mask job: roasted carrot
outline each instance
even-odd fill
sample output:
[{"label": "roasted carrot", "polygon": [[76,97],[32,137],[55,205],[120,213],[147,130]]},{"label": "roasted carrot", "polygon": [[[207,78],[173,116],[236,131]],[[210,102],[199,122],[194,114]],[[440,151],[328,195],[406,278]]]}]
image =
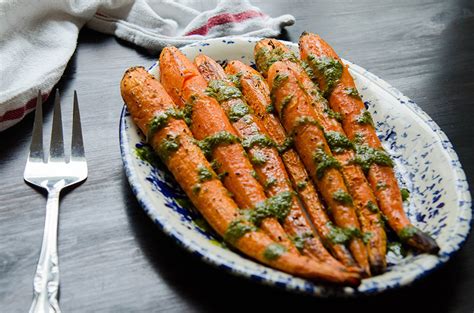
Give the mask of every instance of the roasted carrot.
[{"label": "roasted carrot", "polygon": [[[237,204],[242,208],[254,210],[266,200],[264,189],[252,174],[254,170],[237,136],[236,132],[227,117],[224,111],[216,100],[205,93],[207,83],[193,63],[189,60],[175,47],[165,47],[160,56],[160,75],[163,86],[178,106],[185,109],[188,114],[188,119],[192,133],[196,139],[201,141],[201,148],[218,164],[217,171],[223,178],[223,182],[226,187],[233,195]],[[290,252],[299,253],[294,246],[275,217],[271,216],[270,212],[266,212],[264,218],[257,221],[265,232],[274,240],[285,246]],[[288,207],[283,205],[282,209]]]},{"label": "roasted carrot", "polygon": [[367,172],[367,177],[378,200],[379,206],[382,212],[386,217],[390,226],[398,235],[401,240],[422,252],[437,253],[439,248],[434,239],[414,226],[407,217],[403,209],[403,203],[400,191],[393,168],[393,162],[384,150],[380,141],[377,136],[370,114],[366,109],[358,94],[354,81],[346,66],[331,47],[317,35],[304,32],[300,39],[300,55],[310,65],[319,84],[328,98],[331,109],[340,114],[343,119],[342,125],[346,133],[351,140],[357,142],[356,150],[357,154],[355,159]]},{"label": "roasted carrot", "polygon": [[335,260],[324,247],[318,236],[314,232],[306,218],[300,203],[293,189],[284,165],[277,150],[278,146],[268,135],[263,125],[251,111],[238,88],[228,79],[223,69],[217,62],[205,55],[198,55],[194,61],[199,70],[208,83],[207,93],[216,98],[225,111],[240,138],[243,142],[256,171],[257,179],[265,188],[266,196],[271,197],[283,193],[288,193],[292,199],[290,210],[283,222],[284,229],[292,238],[297,248],[305,254],[337,267],[342,267],[342,264]]},{"label": "roasted carrot", "polygon": [[[212,173],[210,165],[201,151],[196,145],[190,131],[185,123],[180,118],[180,114],[172,100],[158,81],[141,67],[135,67],[127,70],[121,82],[121,90],[122,96],[134,121],[144,134],[148,134],[148,141],[159,155],[193,203],[217,233],[222,236],[238,249],[249,256],[261,262],[290,273],[312,279],[325,280],[337,283],[355,285],[359,284],[359,279],[352,274],[336,272],[329,266],[292,253],[283,251],[280,246],[263,233],[240,218],[240,214],[237,206],[215,174],[203,182],[199,172],[199,168],[207,168]],[[201,184],[202,190],[198,193],[194,192],[194,187],[197,183]]]},{"label": "roasted carrot", "polygon": [[[355,263],[348,249],[342,244],[332,242],[327,238],[331,232],[329,225],[330,221],[320,200],[314,185],[309,177],[307,172],[296,151],[289,145],[287,150],[281,151],[281,157],[284,163],[294,188],[298,193],[306,209],[311,220],[324,243],[338,260],[347,266],[354,267]],[[266,82],[259,72],[239,61],[230,61],[226,67],[226,72],[236,78],[246,101],[260,121],[263,123],[269,137],[281,147],[290,142],[282,125],[275,115],[269,112],[268,108],[272,108],[270,97],[270,91]]]},{"label": "roasted carrot", "polygon": [[376,198],[359,164],[352,162],[355,156],[352,143],[347,137],[339,121],[338,116],[329,107],[327,101],[321,94],[319,89],[308,76],[308,72],[314,76],[300,60],[295,58],[291,51],[280,41],[272,39],[263,39],[258,44],[261,49],[265,49],[267,56],[272,56],[269,61],[260,53],[259,65],[273,61],[283,60],[288,61],[287,64],[299,82],[299,86],[305,93],[311,103],[330,148],[335,158],[341,165],[341,171],[353,201],[367,247],[372,272],[376,274],[385,271],[386,265],[386,235],[383,225],[380,221],[381,217],[377,205]]},{"label": "roasted carrot", "polygon": [[360,226],[352,202],[348,200],[349,194],[342,175],[339,171],[341,165],[333,156],[327,143],[318,118],[305,93],[299,86],[298,80],[286,62],[279,61],[270,66],[267,79],[274,101],[274,105],[287,132],[294,136],[296,148],[299,154],[327,204],[331,209],[335,222],[339,228],[333,227],[332,240],[338,242],[348,242],[351,251],[358,264],[364,271],[366,275],[370,275],[370,271],[368,259],[367,250],[361,238]]}]

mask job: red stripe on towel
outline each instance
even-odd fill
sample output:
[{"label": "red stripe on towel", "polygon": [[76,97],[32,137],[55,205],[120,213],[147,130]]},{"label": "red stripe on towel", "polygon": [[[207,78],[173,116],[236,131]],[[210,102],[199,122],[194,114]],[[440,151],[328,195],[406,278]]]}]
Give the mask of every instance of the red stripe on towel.
[{"label": "red stripe on towel", "polygon": [[186,36],[195,35],[206,35],[210,30],[212,28],[216,26],[228,23],[235,23],[239,22],[256,17],[266,17],[267,15],[256,11],[250,10],[234,14],[226,13],[214,16],[208,19],[208,22],[204,25],[189,32],[185,34]]}]

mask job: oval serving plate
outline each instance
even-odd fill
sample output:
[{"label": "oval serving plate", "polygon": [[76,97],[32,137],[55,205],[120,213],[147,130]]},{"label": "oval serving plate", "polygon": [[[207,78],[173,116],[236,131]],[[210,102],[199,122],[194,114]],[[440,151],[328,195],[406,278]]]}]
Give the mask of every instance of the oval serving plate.
[{"label": "oval serving plate", "polygon": [[[138,156],[137,152],[145,143],[145,138],[134,124],[125,107],[122,112],[120,122],[120,146],[125,169],[131,187],[142,207],[160,228],[188,250],[202,259],[227,271],[266,284],[318,296],[353,296],[361,294],[373,294],[407,285],[424,276],[446,262],[465,240],[469,232],[471,216],[471,200],[465,175],[450,142],[434,121],[413,102],[383,80],[354,64],[344,61],[349,67],[361,95],[377,126],[377,131],[385,149],[389,152],[396,164],[395,168],[400,185],[410,191],[410,199],[405,208],[409,217],[416,226],[435,237],[441,249],[438,256],[410,253],[403,258],[392,254],[388,255],[388,271],[382,275],[365,279],[358,288],[329,286],[308,281],[259,264],[226,247],[187,200],[186,196],[163,165],[152,165]],[[230,59],[237,59],[253,65],[253,48],[258,38],[236,38],[213,39],[192,44],[180,49],[192,60],[198,53],[203,53],[221,62]],[[159,67],[155,63],[149,70],[157,77]],[[293,51],[298,52],[297,44],[285,42]]]}]

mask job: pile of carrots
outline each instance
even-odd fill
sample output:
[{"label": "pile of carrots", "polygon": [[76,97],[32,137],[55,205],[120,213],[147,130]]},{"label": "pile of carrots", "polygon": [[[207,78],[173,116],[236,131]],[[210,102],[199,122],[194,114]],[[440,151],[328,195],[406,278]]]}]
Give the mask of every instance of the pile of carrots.
[{"label": "pile of carrots", "polygon": [[156,79],[140,66],[127,69],[121,83],[122,96],[134,121],[147,137],[149,143],[169,169],[192,202],[211,226],[228,243],[250,257],[275,268],[305,278],[357,287],[362,278],[382,273],[386,270],[387,232],[389,226],[403,243],[421,252],[436,253],[440,250],[434,240],[411,224],[403,209],[402,195],[395,176],[392,161],[378,139],[370,113],[366,110],[347,67],[328,44],[317,35],[304,32],[300,38],[300,59],[278,40],[264,38],[255,45],[254,53],[259,72],[239,61],[228,61],[225,69],[210,57],[199,55],[191,62],[175,47],[164,48],[160,56],[160,80]]}]

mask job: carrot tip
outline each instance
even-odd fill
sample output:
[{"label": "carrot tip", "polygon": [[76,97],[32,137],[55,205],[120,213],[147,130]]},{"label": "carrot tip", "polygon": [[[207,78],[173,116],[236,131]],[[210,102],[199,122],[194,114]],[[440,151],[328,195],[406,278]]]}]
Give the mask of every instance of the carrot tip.
[{"label": "carrot tip", "polygon": [[422,252],[433,254],[438,254],[438,253],[440,249],[438,245],[434,239],[430,236],[427,234],[416,228],[414,228],[414,234],[406,241],[408,245],[412,246],[413,247]]}]

